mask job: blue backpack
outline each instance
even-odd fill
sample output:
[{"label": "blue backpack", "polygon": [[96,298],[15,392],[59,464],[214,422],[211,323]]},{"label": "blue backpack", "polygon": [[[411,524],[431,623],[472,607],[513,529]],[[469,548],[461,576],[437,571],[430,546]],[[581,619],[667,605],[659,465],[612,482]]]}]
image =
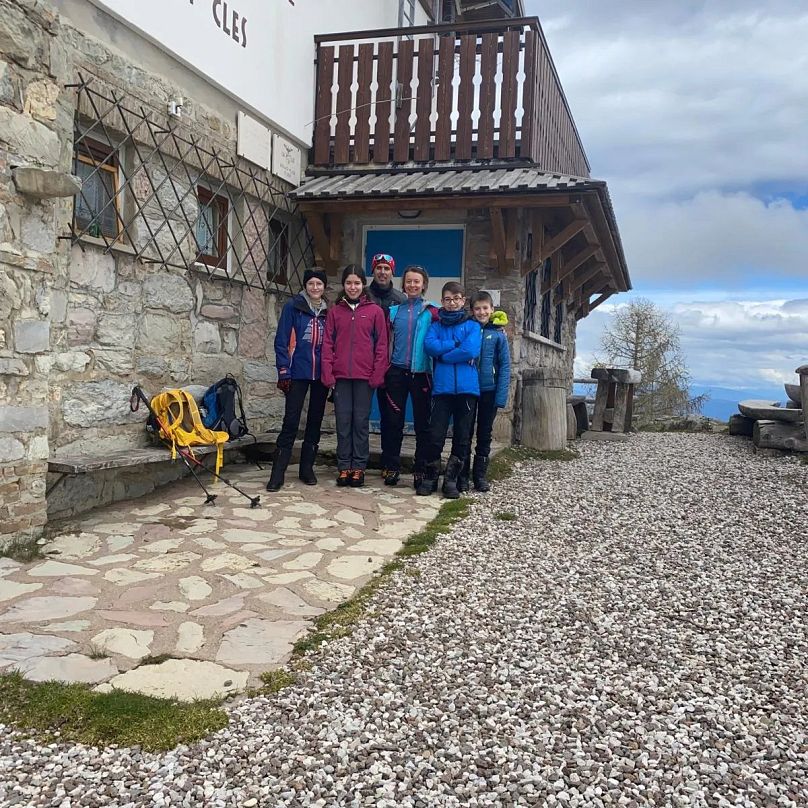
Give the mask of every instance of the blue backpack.
[{"label": "blue backpack", "polygon": [[243,406],[240,386],[232,375],[228,375],[208,388],[203,398],[203,424],[210,429],[224,431],[228,433],[231,439],[239,438],[249,433]]}]

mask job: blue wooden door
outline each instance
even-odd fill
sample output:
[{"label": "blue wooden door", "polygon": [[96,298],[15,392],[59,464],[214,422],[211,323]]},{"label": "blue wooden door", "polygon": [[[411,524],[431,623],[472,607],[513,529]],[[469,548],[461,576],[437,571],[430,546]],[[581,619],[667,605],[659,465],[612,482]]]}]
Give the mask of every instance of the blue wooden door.
[{"label": "blue wooden door", "polygon": [[[450,280],[462,281],[465,230],[461,227],[404,226],[399,227],[367,228],[365,232],[365,247],[364,262],[366,274],[371,275],[371,262],[374,255],[380,253],[390,254],[395,260],[397,272],[393,282],[396,288],[400,288],[404,267],[413,264],[423,266],[428,272],[430,280],[426,298],[438,305],[442,285]],[[379,432],[379,411],[377,399],[374,395],[370,425],[372,431]],[[408,399],[405,432],[410,435],[413,430],[412,408]]]}]

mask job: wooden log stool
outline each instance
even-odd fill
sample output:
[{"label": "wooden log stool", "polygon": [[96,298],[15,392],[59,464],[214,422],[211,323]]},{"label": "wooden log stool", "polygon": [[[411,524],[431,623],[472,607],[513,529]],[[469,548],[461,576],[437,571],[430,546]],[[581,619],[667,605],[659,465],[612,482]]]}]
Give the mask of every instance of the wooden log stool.
[{"label": "wooden log stool", "polygon": [[641,372],[634,369],[599,367],[592,370],[591,377],[598,381],[594,410],[590,429],[597,432],[608,431],[623,433],[630,432],[633,415],[633,400],[634,388],[642,379]]}]

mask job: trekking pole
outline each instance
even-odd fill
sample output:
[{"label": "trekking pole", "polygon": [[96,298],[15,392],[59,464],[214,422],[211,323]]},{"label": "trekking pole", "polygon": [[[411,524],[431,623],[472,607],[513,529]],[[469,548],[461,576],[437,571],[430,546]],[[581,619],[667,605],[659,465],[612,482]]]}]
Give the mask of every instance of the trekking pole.
[{"label": "trekking pole", "polygon": [[[252,497],[232,482],[209,468],[190,453],[186,447],[176,446],[177,450],[193,473],[190,463],[207,472],[233,489],[250,501],[250,508],[257,508],[260,503],[260,496]],[[139,386],[134,386],[130,400],[130,409],[135,412],[139,406],[138,401],[143,401],[151,414],[164,434],[169,435],[168,430],[164,422],[156,415],[143,391]]]},{"label": "trekking pole", "polygon": [[[148,399],[140,387],[134,387],[130,399],[130,411],[135,412],[139,409],[140,401],[144,402],[159,428],[168,434],[165,424],[156,414],[151,407]],[[180,448],[179,452],[186,466],[193,477],[205,493],[206,497],[205,504],[215,504],[217,495],[210,492],[198,476],[185,453]]]}]

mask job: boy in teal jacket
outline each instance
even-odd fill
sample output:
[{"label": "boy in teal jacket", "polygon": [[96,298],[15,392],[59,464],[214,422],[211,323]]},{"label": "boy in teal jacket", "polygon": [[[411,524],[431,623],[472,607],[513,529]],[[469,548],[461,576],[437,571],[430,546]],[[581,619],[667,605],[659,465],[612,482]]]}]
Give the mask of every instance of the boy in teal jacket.
[{"label": "boy in teal jacket", "polygon": [[[486,477],[490,454],[493,426],[498,410],[506,406],[509,392],[511,369],[510,349],[504,327],[508,322],[507,315],[501,311],[494,311],[493,301],[489,293],[482,291],[473,296],[471,306],[474,318],[482,328],[481,350],[477,365],[480,384],[480,395],[477,403],[476,418],[476,442],[473,469],[468,454],[457,485],[461,492],[469,491],[469,473],[471,467],[474,489],[483,493],[491,489]],[[474,431],[474,423],[472,423],[472,436]]]}]

